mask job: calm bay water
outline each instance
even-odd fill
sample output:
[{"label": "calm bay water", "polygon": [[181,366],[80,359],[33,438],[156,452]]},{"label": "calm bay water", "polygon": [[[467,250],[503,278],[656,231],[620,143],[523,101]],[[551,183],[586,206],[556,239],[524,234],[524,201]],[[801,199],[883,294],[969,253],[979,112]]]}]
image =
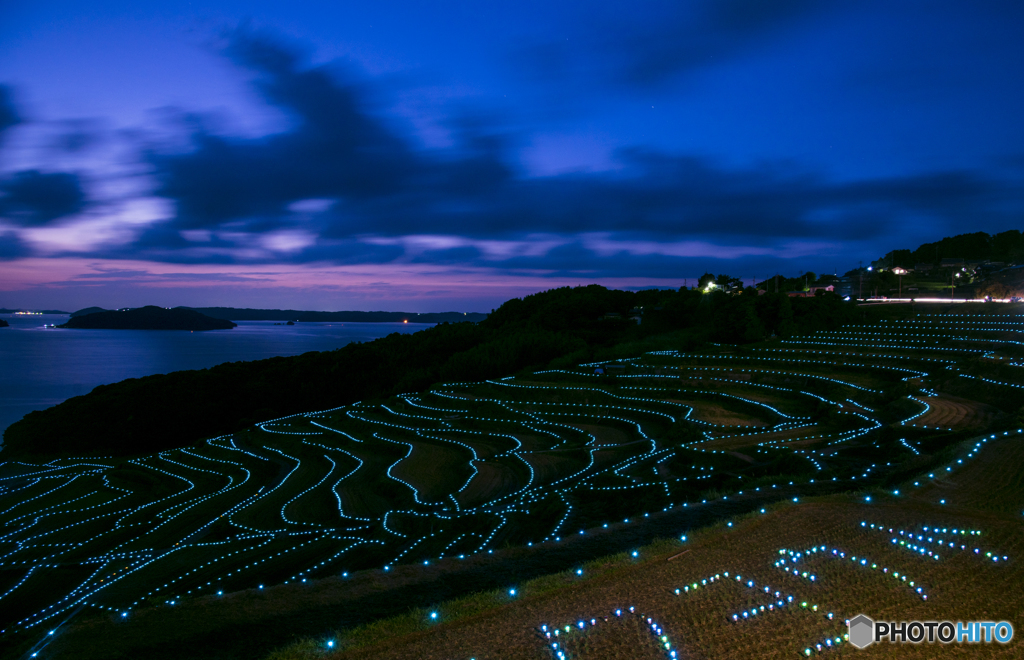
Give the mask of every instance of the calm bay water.
[{"label": "calm bay water", "polygon": [[47,408],[74,396],[85,394],[98,385],[155,374],[181,370],[206,368],[226,362],[254,360],[336,349],[354,341],[369,341],[395,332],[408,333],[427,328],[432,324],[395,323],[298,323],[294,326],[276,325],[271,321],[240,322],[235,329],[200,332],[173,331],[71,330],[44,328],[44,324],[65,323],[67,316],[29,315],[0,315],[11,326],[0,330],[0,433],[30,411]]}]

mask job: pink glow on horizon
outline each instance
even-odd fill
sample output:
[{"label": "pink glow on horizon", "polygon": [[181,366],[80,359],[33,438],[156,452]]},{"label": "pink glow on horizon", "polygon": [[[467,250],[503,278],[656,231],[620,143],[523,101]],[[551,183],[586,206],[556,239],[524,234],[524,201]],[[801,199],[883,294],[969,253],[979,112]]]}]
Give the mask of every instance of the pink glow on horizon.
[{"label": "pink glow on horizon", "polygon": [[28,258],[0,263],[0,306],[77,308],[94,305],[111,307],[149,304],[199,306],[255,306],[312,309],[400,309],[404,311],[487,311],[508,299],[562,286],[597,284],[614,288],[682,286],[683,279],[636,278],[545,277],[543,272],[510,272],[497,269],[420,264],[366,264],[341,266],[329,264],[255,264],[233,265],[203,264],[173,264],[139,261],[66,258]]}]

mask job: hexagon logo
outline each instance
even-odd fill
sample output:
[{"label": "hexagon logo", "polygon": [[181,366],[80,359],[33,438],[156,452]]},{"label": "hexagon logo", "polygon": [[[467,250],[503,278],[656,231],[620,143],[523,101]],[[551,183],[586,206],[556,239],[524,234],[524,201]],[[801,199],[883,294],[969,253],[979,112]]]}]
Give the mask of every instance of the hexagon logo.
[{"label": "hexagon logo", "polygon": [[874,621],[865,615],[860,614],[849,621],[848,627],[849,631],[849,642],[858,649],[862,649],[870,645],[874,640]]}]

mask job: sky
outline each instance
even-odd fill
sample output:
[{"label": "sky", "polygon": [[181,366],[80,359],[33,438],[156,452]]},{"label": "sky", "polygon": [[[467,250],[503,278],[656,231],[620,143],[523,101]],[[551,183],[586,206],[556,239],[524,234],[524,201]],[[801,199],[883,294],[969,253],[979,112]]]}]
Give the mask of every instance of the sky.
[{"label": "sky", "polygon": [[374,2],[288,3],[261,0],[35,1],[0,0],[0,307],[59,308],[171,305],[426,311],[488,311],[507,299],[554,287],[594,283],[627,289],[691,285],[705,271],[759,281],[774,274],[843,273],[887,253],[962,232],[1024,229],[1024,8],[1020,0],[727,0],[508,2],[378,0]]}]

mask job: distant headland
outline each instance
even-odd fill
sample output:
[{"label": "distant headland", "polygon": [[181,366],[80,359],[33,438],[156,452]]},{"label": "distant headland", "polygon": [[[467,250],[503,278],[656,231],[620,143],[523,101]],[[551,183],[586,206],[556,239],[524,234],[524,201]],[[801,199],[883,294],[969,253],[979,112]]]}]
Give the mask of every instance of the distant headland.
[{"label": "distant headland", "polygon": [[214,318],[188,308],[167,309],[155,306],[146,306],[141,308],[113,311],[102,311],[72,316],[69,321],[56,327],[71,329],[165,330],[179,330],[200,331],[235,328],[237,324],[232,321]]},{"label": "distant headland", "polygon": [[[464,322],[480,322],[486,318],[488,314],[473,312],[451,312],[429,313],[370,311],[314,311],[220,307],[204,307],[200,308],[178,307],[176,309],[196,311],[211,318],[234,321],[344,322],[351,323],[363,322],[380,323],[394,322],[425,323],[430,324]],[[73,318],[110,311],[99,307],[89,307],[70,313]]]}]

